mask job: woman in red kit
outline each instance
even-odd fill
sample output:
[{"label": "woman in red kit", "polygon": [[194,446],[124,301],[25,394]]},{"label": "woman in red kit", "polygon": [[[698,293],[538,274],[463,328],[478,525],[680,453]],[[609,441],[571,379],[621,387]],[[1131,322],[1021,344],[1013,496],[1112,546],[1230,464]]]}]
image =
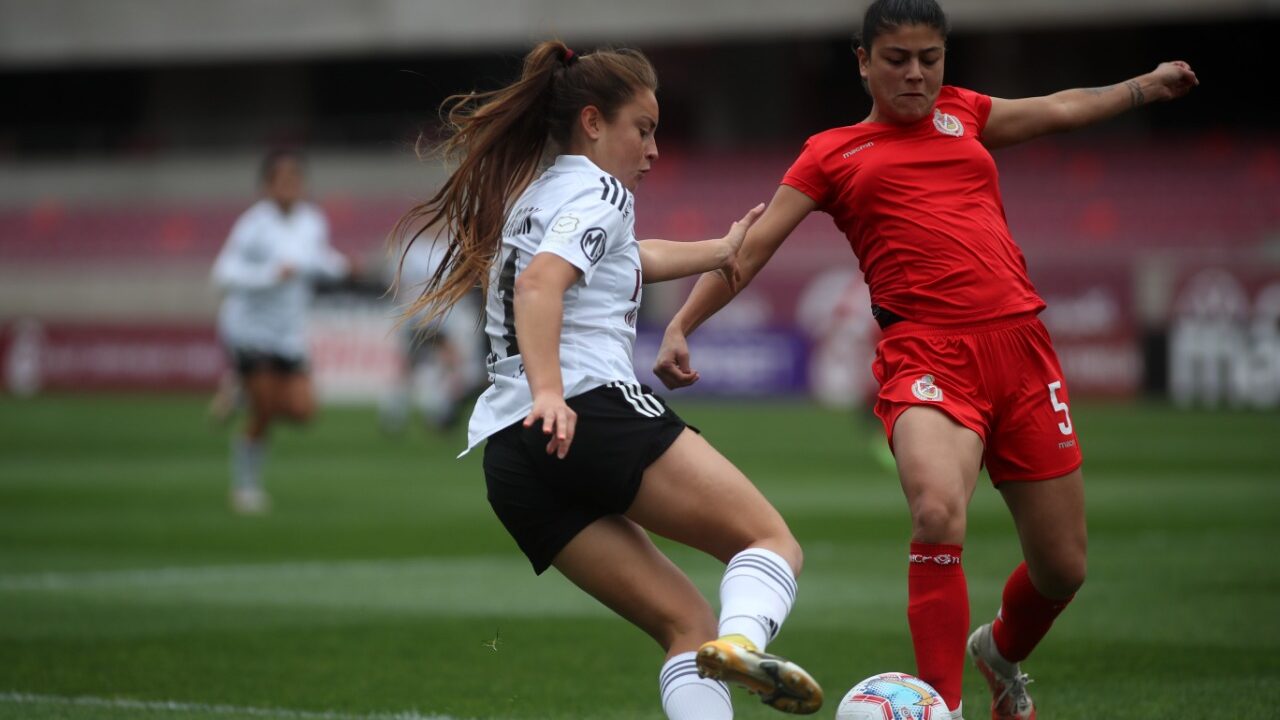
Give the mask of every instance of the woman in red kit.
[{"label": "woman in red kit", "polygon": [[[1036,316],[1045,306],[1029,280],[1023,257],[1005,222],[996,168],[989,150],[1088,125],[1149,103],[1180,98],[1199,83],[1186,62],[1163,63],[1150,73],[1107,87],[1069,90],[1042,97],[1005,100],[942,84],[948,22],[935,0],[877,0],[867,9],[857,54],[859,72],[874,104],[865,121],[811,136],[739,252],[740,292],[808,213],[826,211],[848,238],[870,289],[873,314],[885,331],[872,369],[880,385],[876,407],[895,454],[900,480],[912,516],[908,616],[920,677],[937,688],[958,719],[965,649],[993,688],[992,718],[1026,720],[1036,716],[1020,666],[1083,582],[1087,563],[1081,454],[1070,414],[1067,386],[1047,332]],[[1013,516],[1025,560],[1009,576],[995,620],[970,633],[967,588],[961,560],[967,507],[984,463]],[[670,389],[694,383],[686,337],[734,297],[735,290],[714,273],[703,276],[667,328],[654,370]]]}]

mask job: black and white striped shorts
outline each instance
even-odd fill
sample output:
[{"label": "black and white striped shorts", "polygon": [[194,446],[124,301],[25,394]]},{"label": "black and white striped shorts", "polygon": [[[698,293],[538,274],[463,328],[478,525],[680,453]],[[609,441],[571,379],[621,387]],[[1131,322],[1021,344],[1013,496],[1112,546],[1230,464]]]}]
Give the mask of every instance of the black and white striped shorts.
[{"label": "black and white striped shorts", "polygon": [[489,437],[486,443],[483,462],[489,501],[495,512],[540,575],[550,566],[553,559],[577,534],[602,516],[625,513],[637,494],[644,470],[665,452],[688,425],[645,385],[614,382],[566,400],[577,415],[574,440],[564,460],[545,453],[548,438],[542,432],[540,423],[526,430],[519,421]]}]

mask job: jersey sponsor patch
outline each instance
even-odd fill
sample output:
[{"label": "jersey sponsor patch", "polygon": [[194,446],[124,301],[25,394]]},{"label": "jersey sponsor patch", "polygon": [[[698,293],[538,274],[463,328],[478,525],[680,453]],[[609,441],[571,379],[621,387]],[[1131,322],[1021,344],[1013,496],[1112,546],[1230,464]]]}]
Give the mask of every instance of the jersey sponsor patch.
[{"label": "jersey sponsor patch", "polygon": [[578,215],[572,212],[565,212],[555,218],[543,239],[542,244],[549,247],[562,246],[568,246],[572,244],[582,221]]},{"label": "jersey sponsor patch", "polygon": [[565,213],[556,220],[551,229],[554,233],[566,234],[574,231],[579,227],[580,220],[577,216],[571,213]]},{"label": "jersey sponsor patch", "polygon": [[580,242],[582,250],[592,265],[594,265],[603,257],[605,250],[605,243],[607,238],[607,234],[605,230],[599,227],[591,227],[582,234]]},{"label": "jersey sponsor patch", "polygon": [[934,125],[938,132],[949,136],[960,137],[964,136],[964,127],[960,120],[954,116],[935,109],[933,120]]},{"label": "jersey sponsor patch", "polygon": [[938,386],[934,384],[935,380],[932,375],[924,375],[912,384],[912,392],[914,396],[923,401],[934,402],[941,402],[943,399],[943,391]]}]

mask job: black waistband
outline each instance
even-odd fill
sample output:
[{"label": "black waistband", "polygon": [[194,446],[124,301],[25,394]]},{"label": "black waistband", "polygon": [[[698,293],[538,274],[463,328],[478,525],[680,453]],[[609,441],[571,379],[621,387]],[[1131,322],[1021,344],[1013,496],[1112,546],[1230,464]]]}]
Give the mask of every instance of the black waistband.
[{"label": "black waistband", "polygon": [[880,306],[872,304],[871,309],[872,314],[881,329],[883,330],[896,323],[907,320],[896,313]]}]

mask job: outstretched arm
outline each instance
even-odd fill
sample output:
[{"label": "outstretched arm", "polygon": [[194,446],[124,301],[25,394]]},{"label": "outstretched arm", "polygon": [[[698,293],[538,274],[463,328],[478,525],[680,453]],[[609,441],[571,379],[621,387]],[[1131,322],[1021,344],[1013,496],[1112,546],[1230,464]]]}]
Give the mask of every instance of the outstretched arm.
[{"label": "outstretched arm", "polygon": [[690,385],[698,379],[698,373],[691,369],[686,337],[724,306],[754,278],[798,224],[818,206],[813,199],[793,187],[782,184],[758,221],[747,230],[745,239],[737,255],[737,281],[731,284],[719,273],[707,273],[700,277],[689,297],[668,325],[654,368],[655,373],[670,390]]},{"label": "outstretched arm", "polygon": [[638,243],[643,276],[645,284],[660,282],[719,269],[731,278],[735,267],[735,256],[748,230],[765,209],[762,203],[732,224],[727,235],[721,238],[694,242],[677,242],[655,239],[642,240]]},{"label": "outstretched arm", "polygon": [[1047,134],[1072,130],[1101,121],[1146,104],[1180,98],[1198,84],[1198,79],[1187,63],[1180,61],[1162,63],[1151,72],[1111,86],[1068,90],[1045,96],[1010,100],[993,97],[991,111],[982,135],[982,144],[992,149],[1017,144]]}]

